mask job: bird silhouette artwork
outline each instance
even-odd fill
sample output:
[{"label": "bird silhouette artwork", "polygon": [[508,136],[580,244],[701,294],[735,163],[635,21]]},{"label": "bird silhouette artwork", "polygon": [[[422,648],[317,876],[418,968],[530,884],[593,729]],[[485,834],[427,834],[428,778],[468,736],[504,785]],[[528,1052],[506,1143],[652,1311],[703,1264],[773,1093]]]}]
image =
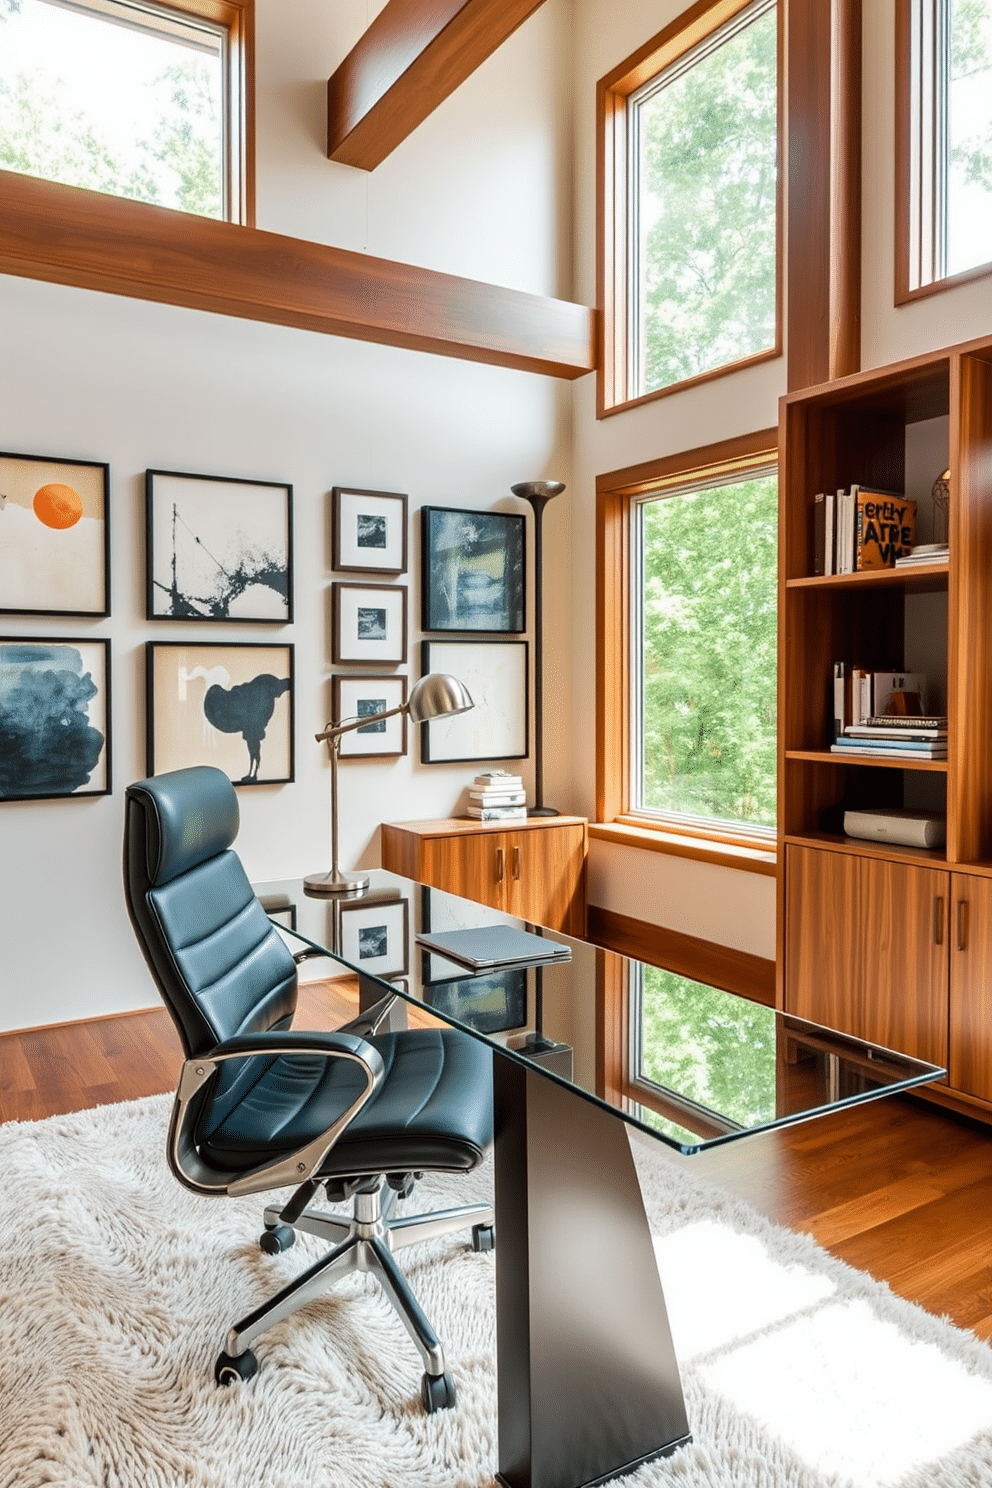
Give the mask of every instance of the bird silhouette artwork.
[{"label": "bird silhouette artwork", "polygon": [[249,752],[248,771],[237,783],[241,784],[256,783],[259,779],[262,743],[274,712],[276,700],[290,689],[290,678],[280,678],[268,673],[259,674],[245,682],[232,685],[230,674],[223,666],[206,667],[197,666],[191,669],[180,669],[179,680],[184,684],[201,678],[207,684],[202,701],[203,716],[209,725],[223,733],[241,735]]}]

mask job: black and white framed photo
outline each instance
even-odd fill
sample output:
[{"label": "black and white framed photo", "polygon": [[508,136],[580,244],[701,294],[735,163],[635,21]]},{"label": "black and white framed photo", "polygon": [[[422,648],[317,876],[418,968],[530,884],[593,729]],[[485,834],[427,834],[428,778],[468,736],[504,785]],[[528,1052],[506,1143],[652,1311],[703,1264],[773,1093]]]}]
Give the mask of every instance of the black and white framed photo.
[{"label": "black and white framed photo", "polygon": [[338,487],[332,488],[332,565],[335,570],[400,574],[407,571],[408,498],[405,494]]},{"label": "black and white framed photo", "polygon": [[526,628],[525,579],[525,517],[521,515],[426,507],[422,508],[422,629],[426,631],[467,631],[522,633]]},{"label": "black and white framed photo", "polygon": [[466,686],[474,702],[473,708],[462,714],[437,718],[421,724],[421,756],[423,763],[490,761],[525,758],[528,751],[528,643],[524,641],[423,640],[421,644],[422,673],[439,672],[451,674]]},{"label": "black and white framed photo", "polygon": [[409,971],[409,900],[405,897],[391,894],[387,897],[371,900],[369,895],[352,903],[342,900],[339,906],[340,921],[339,956],[350,965],[373,976],[384,978],[406,975]]},{"label": "black and white framed photo", "polygon": [[[407,680],[405,676],[367,676],[335,675],[332,680],[332,716],[335,723],[359,717],[367,717],[403,706],[407,699]],[[403,714],[366,724],[340,736],[338,750],[340,759],[398,757],[407,753],[407,716]]]},{"label": "black and white framed photo", "polygon": [[336,582],[332,586],[332,658],[334,663],[399,664],[407,659],[407,587],[400,585],[379,585]]},{"label": "black and white framed photo", "polygon": [[146,473],[146,618],[183,621],[288,624],[293,620],[292,575],[292,485],[149,469]]},{"label": "black and white framed photo", "polygon": [[105,463],[0,452],[0,613],[71,615],[104,617],[110,614],[110,577],[109,466]]},{"label": "black and white framed photo", "polygon": [[0,801],[107,795],[111,790],[110,640],[7,637],[0,639]]},{"label": "black and white framed photo", "polygon": [[282,784],[294,780],[293,645],[283,644],[151,642],[146,645],[147,700],[147,771],[149,775],[200,764],[214,765],[227,773],[235,785]]}]

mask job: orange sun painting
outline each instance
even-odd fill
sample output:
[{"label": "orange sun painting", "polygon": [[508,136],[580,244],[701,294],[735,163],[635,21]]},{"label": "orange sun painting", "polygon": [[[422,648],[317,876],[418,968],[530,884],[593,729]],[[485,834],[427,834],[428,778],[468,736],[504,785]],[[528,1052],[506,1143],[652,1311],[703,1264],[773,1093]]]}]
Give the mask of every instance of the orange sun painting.
[{"label": "orange sun painting", "polygon": [[74,526],[80,519],[83,513],[83,505],[82,498],[75,489],[67,484],[59,482],[52,482],[41,486],[36,492],[33,499],[33,508],[37,517],[45,526],[55,529],[65,529]]}]

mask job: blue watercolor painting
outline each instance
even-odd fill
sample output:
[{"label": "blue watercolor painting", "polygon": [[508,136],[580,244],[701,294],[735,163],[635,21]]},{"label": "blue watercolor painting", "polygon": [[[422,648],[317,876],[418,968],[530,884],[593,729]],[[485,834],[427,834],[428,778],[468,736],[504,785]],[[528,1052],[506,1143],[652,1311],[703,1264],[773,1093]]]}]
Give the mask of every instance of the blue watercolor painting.
[{"label": "blue watercolor painting", "polygon": [[107,643],[103,642],[61,642],[7,641],[0,644],[0,799],[23,799],[58,796],[102,794],[109,789],[106,750]]}]

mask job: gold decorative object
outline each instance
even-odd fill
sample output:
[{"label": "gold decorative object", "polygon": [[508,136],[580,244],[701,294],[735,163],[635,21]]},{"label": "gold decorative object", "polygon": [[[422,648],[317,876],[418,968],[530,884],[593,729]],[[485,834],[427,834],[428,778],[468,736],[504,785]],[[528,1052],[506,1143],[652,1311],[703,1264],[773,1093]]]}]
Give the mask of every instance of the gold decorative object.
[{"label": "gold decorative object", "polygon": [[932,544],[949,544],[949,491],[950,471],[948,467],[933,483],[931,494],[932,508]]}]

